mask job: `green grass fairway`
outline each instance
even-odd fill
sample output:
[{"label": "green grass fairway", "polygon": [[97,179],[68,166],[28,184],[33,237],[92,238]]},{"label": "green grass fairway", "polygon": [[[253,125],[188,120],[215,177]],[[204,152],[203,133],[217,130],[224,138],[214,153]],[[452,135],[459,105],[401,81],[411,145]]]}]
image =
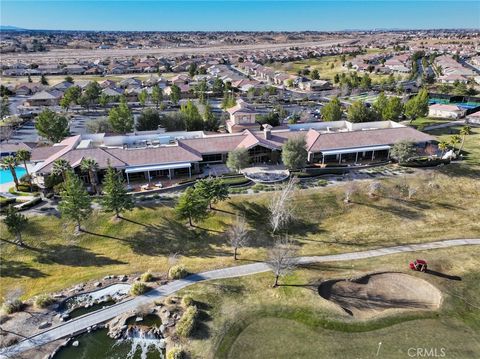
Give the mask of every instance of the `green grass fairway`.
[{"label": "green grass fairway", "polygon": [[[333,56],[327,56],[291,62],[281,63],[276,62],[268,65],[278,71],[283,71],[297,76],[298,71],[307,68],[311,71],[315,69],[319,70],[320,78],[323,79],[333,81],[334,75],[349,71],[342,66],[341,55],[335,55]],[[384,74],[368,73],[374,83],[378,83],[387,78],[389,76]],[[367,53],[379,53],[385,50],[377,49],[369,49]],[[346,56],[346,64],[354,58],[351,56]],[[401,79],[407,76],[397,75],[394,77]]]},{"label": "green grass fairway", "polygon": [[[272,289],[273,275],[269,273],[247,277],[203,283],[185,289],[179,294],[192,296],[202,311],[201,320],[192,339],[185,343],[193,358],[239,359],[244,358],[343,358],[347,359],[376,357],[378,343],[382,342],[379,358],[405,358],[409,348],[445,348],[448,358],[473,358],[480,350],[480,309],[478,305],[480,272],[478,265],[479,246],[470,246],[393,255],[360,261],[324,263],[303,268],[282,279],[280,287]],[[415,311],[392,314],[368,320],[356,320],[338,307],[318,295],[318,284],[325,279],[357,277],[372,272],[403,272],[429,281],[443,293],[443,303],[439,311]],[[454,280],[435,275],[415,272],[408,269],[408,262],[414,258],[426,258],[433,271],[452,276],[459,276],[462,280]]]},{"label": "green grass fairway", "polygon": [[[252,324],[243,331],[233,345],[228,356],[229,359],[249,359],[276,358],[280,359],[305,358],[341,358],[345,359],[370,358],[378,356],[382,358],[401,359],[408,357],[408,353],[417,353],[409,348],[437,348],[439,356],[443,347],[448,358],[473,358],[480,350],[480,344],[474,343],[465,345],[461,338],[466,338],[473,335],[472,331],[465,333],[465,328],[454,321],[443,322],[436,320],[421,320],[399,324],[394,326],[360,334],[356,333],[346,333],[327,330],[314,330],[295,321],[275,318],[262,318]],[[266,335],[269,331],[274,331],[274,335]],[[258,338],[262,338],[262,342],[259,346]]]}]

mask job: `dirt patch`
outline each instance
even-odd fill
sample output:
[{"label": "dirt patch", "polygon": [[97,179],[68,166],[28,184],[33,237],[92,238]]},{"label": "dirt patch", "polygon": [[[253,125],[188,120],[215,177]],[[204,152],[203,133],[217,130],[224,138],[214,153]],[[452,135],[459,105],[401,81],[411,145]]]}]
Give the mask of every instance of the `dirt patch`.
[{"label": "dirt patch", "polygon": [[319,294],[324,298],[340,306],[341,308],[354,317],[361,319],[367,319],[382,314],[393,311],[416,310],[434,310],[440,307],[442,299],[442,294],[438,289],[428,282],[422,279],[409,275],[401,273],[389,273],[379,273],[367,275],[354,280],[338,280],[326,281],[319,286]]}]

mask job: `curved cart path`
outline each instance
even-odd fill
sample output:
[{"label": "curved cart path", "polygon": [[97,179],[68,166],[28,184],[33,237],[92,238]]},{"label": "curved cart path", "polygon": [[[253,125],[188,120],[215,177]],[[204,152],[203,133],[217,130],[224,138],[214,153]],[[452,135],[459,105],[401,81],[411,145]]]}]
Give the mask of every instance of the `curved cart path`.
[{"label": "curved cart path", "polygon": [[[0,350],[0,358],[14,358],[20,353],[56,340],[83,332],[89,327],[103,323],[121,314],[134,309],[143,304],[166,297],[190,285],[204,281],[237,277],[266,272],[270,270],[268,264],[264,262],[256,263],[209,271],[190,275],[183,279],[173,281],[165,285],[160,286],[141,296],[136,297],[97,311],[82,316],[44,331],[9,347]],[[298,264],[307,264],[321,262],[346,261],[363,259],[399,253],[468,245],[480,245],[480,239],[455,239],[419,244],[405,245],[355,252],[331,255],[299,257]]]}]

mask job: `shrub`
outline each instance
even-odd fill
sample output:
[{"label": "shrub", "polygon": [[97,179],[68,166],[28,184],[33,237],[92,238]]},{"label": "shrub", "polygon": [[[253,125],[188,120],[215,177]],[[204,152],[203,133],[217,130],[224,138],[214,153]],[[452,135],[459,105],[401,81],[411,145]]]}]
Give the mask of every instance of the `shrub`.
[{"label": "shrub", "polygon": [[38,308],[45,308],[55,303],[55,301],[51,296],[46,294],[44,294],[37,296],[35,299],[35,306]]},{"label": "shrub", "polygon": [[14,204],[16,202],[16,198],[10,198],[0,197],[0,208],[7,207],[11,204]]},{"label": "shrub", "polygon": [[9,300],[4,303],[2,307],[2,311],[6,314],[10,314],[21,311],[23,307],[23,303],[20,299],[16,298],[16,299]]},{"label": "shrub", "polygon": [[24,175],[20,177],[19,181],[22,183],[24,183],[28,185],[32,179],[30,175],[26,174],[24,174]]},{"label": "shrub", "polygon": [[141,282],[137,282],[133,283],[130,289],[130,294],[136,296],[143,294],[149,290],[149,288],[145,283]]},{"label": "shrub", "polygon": [[183,359],[185,358],[185,354],[183,350],[181,348],[175,347],[168,351],[167,355],[167,359]]},{"label": "shrub", "polygon": [[25,202],[19,206],[19,210],[24,210],[32,207],[42,202],[42,198],[40,197],[36,197],[31,200],[27,202]]},{"label": "shrub", "polygon": [[57,185],[63,182],[63,180],[61,175],[49,175],[44,178],[44,186],[48,189],[52,189]]},{"label": "shrub", "polygon": [[154,277],[153,278],[153,274],[149,271],[148,271],[144,273],[143,273],[140,278],[142,282],[148,282],[152,281]]},{"label": "shrub", "polygon": [[182,299],[182,306],[186,307],[185,308],[193,305],[194,303],[194,301],[192,297],[190,296],[184,296]]},{"label": "shrub", "polygon": [[39,189],[37,185],[35,184],[32,185],[32,190],[30,190],[30,185],[28,184],[22,184],[22,183],[18,185],[18,191],[23,192],[37,192]]},{"label": "shrub", "polygon": [[326,186],[328,183],[328,181],[323,179],[321,179],[317,181],[317,185],[320,186]]},{"label": "shrub", "polygon": [[171,267],[168,273],[169,278],[174,279],[180,279],[184,277],[188,274],[188,271],[181,265],[176,265]]},{"label": "shrub", "polygon": [[196,319],[198,315],[198,311],[197,307],[192,305],[187,308],[178,322],[176,327],[176,331],[179,336],[186,338],[190,336],[194,328],[196,323]]}]

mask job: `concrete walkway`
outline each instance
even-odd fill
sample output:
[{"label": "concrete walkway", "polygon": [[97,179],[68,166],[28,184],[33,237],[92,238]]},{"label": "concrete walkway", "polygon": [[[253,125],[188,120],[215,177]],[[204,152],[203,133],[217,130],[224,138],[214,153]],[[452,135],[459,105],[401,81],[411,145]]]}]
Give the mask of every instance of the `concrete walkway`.
[{"label": "concrete walkway", "polygon": [[[270,270],[268,264],[264,262],[256,263],[209,271],[191,275],[183,279],[173,281],[157,288],[141,296],[136,297],[111,306],[82,316],[70,321],[48,329],[28,339],[22,341],[15,345],[0,350],[0,358],[14,358],[19,354],[27,350],[43,345],[52,341],[84,332],[89,327],[103,323],[123,313],[133,310],[139,306],[164,298],[190,285],[204,281],[238,277],[266,272]],[[480,239],[455,239],[419,244],[404,245],[357,252],[321,256],[299,257],[298,262],[303,265],[312,263],[356,260],[400,253],[468,245],[480,245]]]}]

